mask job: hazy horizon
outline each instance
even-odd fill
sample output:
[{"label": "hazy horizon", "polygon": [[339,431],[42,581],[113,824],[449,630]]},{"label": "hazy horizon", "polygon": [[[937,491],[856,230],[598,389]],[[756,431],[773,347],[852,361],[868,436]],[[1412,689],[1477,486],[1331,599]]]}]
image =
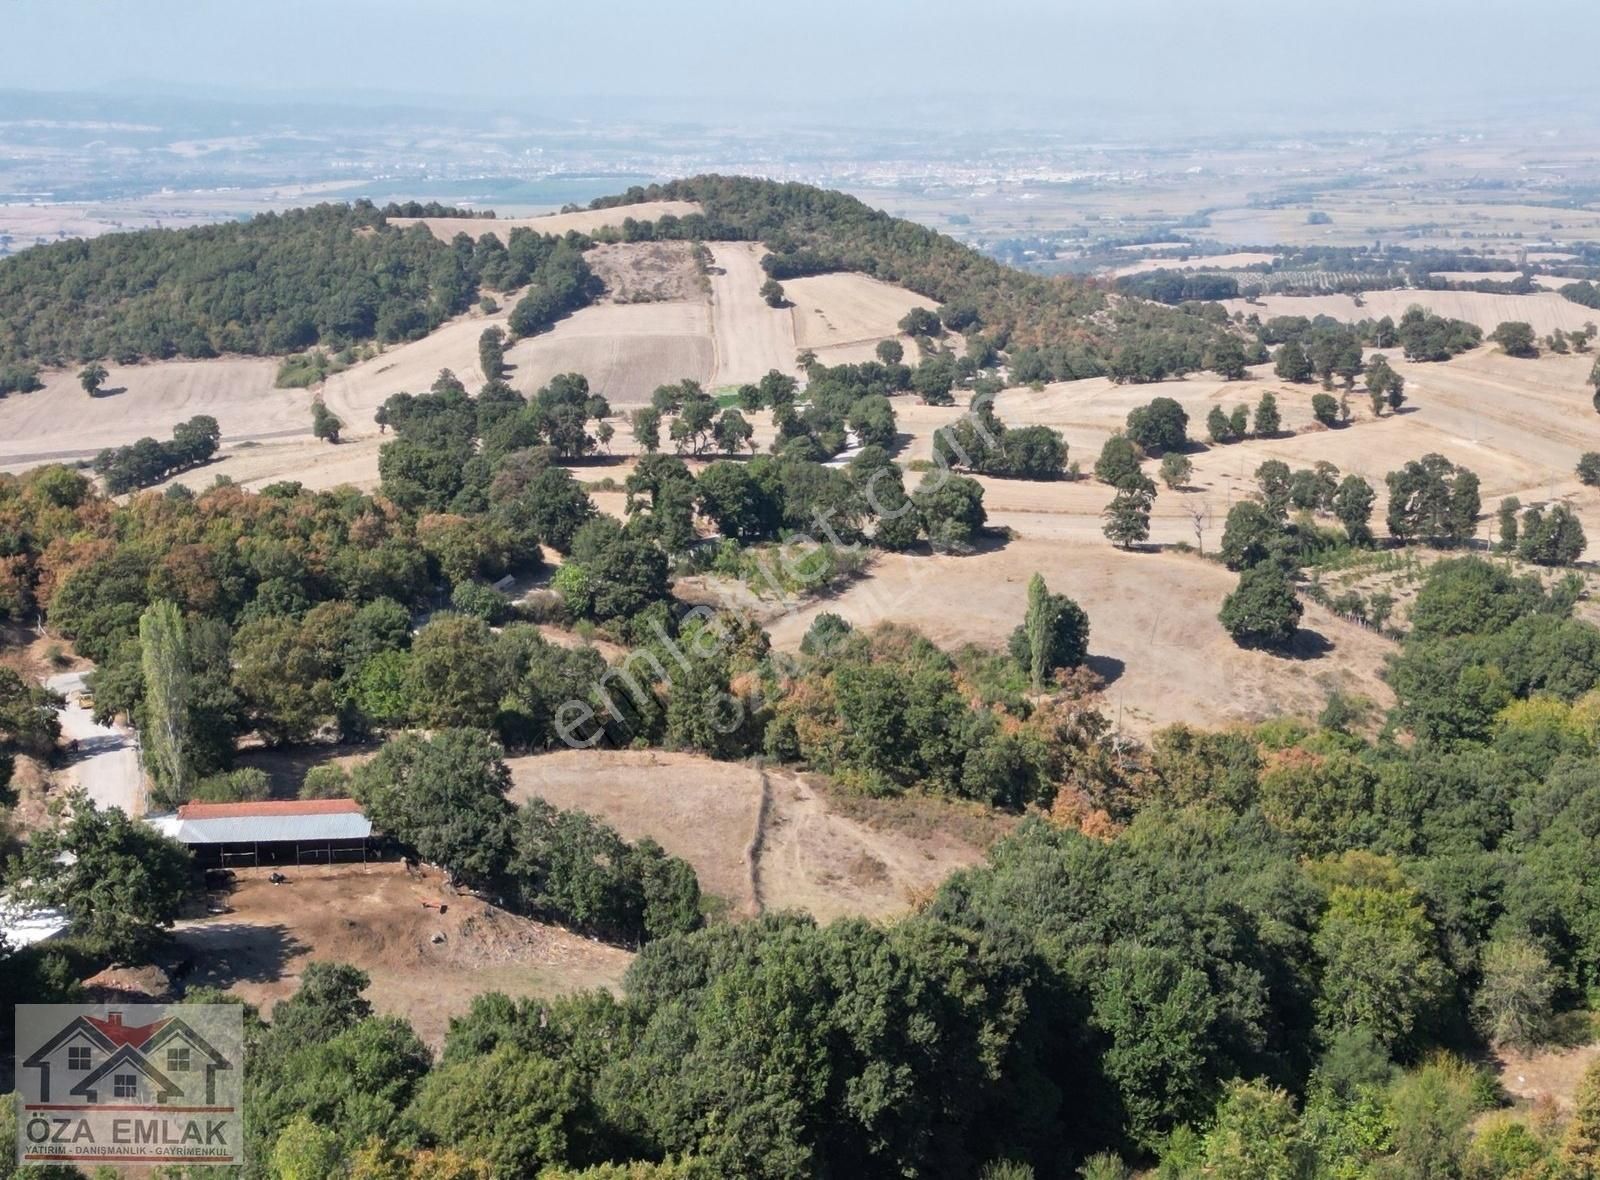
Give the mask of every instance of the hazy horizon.
[{"label": "hazy horizon", "polygon": [[1560,121],[1600,94],[1584,38],[1563,35],[1592,15],[1584,0],[1533,0],[1518,6],[1516,28],[1538,56],[1539,92],[1530,96],[1518,58],[1508,58],[1505,6],[1489,0],[1350,0],[1309,12],[1257,0],[1220,0],[1200,7],[1177,0],[998,1],[981,12],[942,0],[871,5],[815,0],[800,22],[791,13],[709,0],[687,8],[614,0],[603,28],[578,7],[482,2],[450,37],[434,28],[449,16],[416,0],[344,0],[335,7],[302,0],[226,10],[194,0],[156,0],[114,13],[88,0],[13,0],[5,14],[14,44],[28,48],[8,63],[7,89],[16,91],[235,99],[248,102],[417,106],[541,117],[913,126],[928,124],[1184,133],[1370,126],[1375,131],[1500,115]]}]

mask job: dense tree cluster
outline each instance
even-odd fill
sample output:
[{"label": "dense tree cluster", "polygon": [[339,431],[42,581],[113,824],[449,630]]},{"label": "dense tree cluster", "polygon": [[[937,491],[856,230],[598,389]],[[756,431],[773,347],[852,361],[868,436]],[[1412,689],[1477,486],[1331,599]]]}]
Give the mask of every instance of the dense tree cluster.
[{"label": "dense tree cluster", "polygon": [[147,437],[126,446],[102,449],[92,462],[92,469],[104,480],[107,491],[115,495],[154,485],[177,473],[196,467],[210,459],[220,445],[220,428],[215,418],[208,415],[198,415],[174,427],[171,439],[161,441]]},{"label": "dense tree cluster", "polygon": [[994,477],[1039,480],[1060,479],[1066,472],[1068,448],[1059,431],[1045,426],[1007,427],[994,412],[991,398],[974,398],[972,411],[957,422],[936,432],[934,439],[935,452],[952,468]]},{"label": "dense tree cluster", "polygon": [[507,320],[508,327],[519,336],[534,335],[569,313],[592,302],[602,290],[602,284],[589,268],[579,247],[567,241],[547,237],[538,239],[551,245],[527,276],[528,290],[514,306]]},{"label": "dense tree cluster", "polygon": [[1347,324],[1327,316],[1275,316],[1263,321],[1256,316],[1247,317],[1246,326],[1253,327],[1263,346],[1281,346],[1278,353],[1279,375],[1289,380],[1304,380],[1313,375],[1327,382],[1338,376],[1349,386],[1362,367],[1361,352],[1363,346],[1384,349],[1401,347],[1408,361],[1444,361],[1481,343],[1482,331],[1473,323],[1439,316],[1415,304],[1408,308],[1397,323],[1389,316]]},{"label": "dense tree cluster", "polygon": [[299,351],[320,343],[335,348],[363,340],[400,341],[418,337],[468,306],[480,279],[484,252],[469,245],[463,250],[436,240],[426,227],[392,228],[369,202],[258,215],[248,221],[176,230],[148,230],[54,243],[0,260],[0,362],[32,360],[53,366],[108,357],[125,364],[142,358],[207,357],[227,353],[269,354]]},{"label": "dense tree cluster", "polygon": [[388,742],[374,760],[357,767],[352,777],[352,791],[376,826],[461,882],[506,896],[517,909],[632,945],[699,927],[699,889],[694,873],[684,861],[666,856],[652,840],[628,845],[612,828],[580,811],[562,811],[536,798],[519,806],[506,799],[512,781],[500,747],[485,731],[469,729],[442,729],[427,737],[407,733]]},{"label": "dense tree cluster", "polygon": [[[1051,701],[1031,702],[1021,695],[1036,667],[1042,680],[1056,669],[1083,661],[1089,624],[1074,602],[1045,592],[1024,626],[1025,661],[1016,640],[1004,671],[962,667],[962,660],[976,655],[952,657],[915,632],[889,625],[870,632],[850,631],[811,643],[812,654],[776,705],[764,736],[767,753],[785,760],[800,760],[866,792],[897,793],[914,787],[1011,808],[1053,800],[1062,780],[1097,757],[1103,725],[1097,714]],[[998,677],[993,698],[970,702],[961,689],[968,676]]]},{"label": "dense tree cluster", "polygon": [[1575,283],[1564,285],[1559,288],[1559,293],[1568,300],[1586,307],[1594,309],[1600,309],[1600,289],[1592,281],[1584,280]]},{"label": "dense tree cluster", "polygon": [[1386,524],[1391,535],[1400,540],[1424,540],[1443,545],[1462,544],[1475,534],[1481,506],[1478,477],[1469,470],[1451,463],[1438,454],[1429,454],[1388,475],[1389,501]]},{"label": "dense tree cluster", "polygon": [[1240,294],[1239,278],[1231,275],[1198,273],[1157,269],[1118,278],[1116,286],[1120,292],[1165,304],[1174,305],[1190,301],[1218,301],[1237,298]]}]

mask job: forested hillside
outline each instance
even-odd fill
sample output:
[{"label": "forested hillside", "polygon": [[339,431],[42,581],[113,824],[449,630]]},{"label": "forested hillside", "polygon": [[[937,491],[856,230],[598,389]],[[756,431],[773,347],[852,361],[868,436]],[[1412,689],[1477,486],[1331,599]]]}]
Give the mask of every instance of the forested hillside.
[{"label": "forested hillside", "polygon": [[[837,270],[861,271],[939,301],[943,326],[964,334],[980,330],[1000,349],[1043,356],[1048,376],[1066,379],[1114,371],[1114,358],[1132,344],[1149,359],[1135,378],[1149,379],[1200,368],[1216,330],[1208,319],[1186,311],[1112,298],[1085,282],[1044,277],[1013,269],[926,227],[873,209],[852,196],[803,184],[709,175],[631,190],[619,197],[596,200],[594,208],[661,200],[687,200],[701,203],[705,218],[685,218],[665,230],[672,235],[746,239],[764,241],[773,251],[765,266],[775,280]],[[664,229],[636,229],[644,237]],[[1141,371],[1159,362],[1160,372]]]},{"label": "forested hillside", "polygon": [[[286,354],[310,348],[417,339],[468,307],[482,287],[504,292],[534,283],[512,325],[521,334],[537,331],[593,296],[595,286],[578,256],[594,239],[572,233],[561,239],[518,226],[504,245],[490,233],[441,243],[422,225],[391,227],[383,210],[363,201],[258,216],[250,221],[179,230],[150,230],[54,243],[0,261],[0,371],[10,372],[0,391],[32,389],[31,368],[106,359],[124,363],[151,358]],[[1202,368],[1219,329],[1215,316],[1107,295],[1091,285],[1016,271],[925,227],[872,209],[853,197],[804,185],[705,175],[604,200],[600,206],[664,199],[699,201],[706,213],[598,231],[595,238],[763,241],[773,251],[763,263],[774,280],[837,270],[861,271],[939,301],[941,315],[930,325],[981,340],[983,348],[1009,352],[1020,373],[1063,380],[1109,373],[1126,380],[1154,380]]]},{"label": "forested hillside", "polygon": [[527,284],[560,240],[521,229],[505,246],[488,234],[480,241],[439,242],[421,225],[402,230],[388,226],[384,212],[364,200],[351,205],[328,204],[234,223],[179,230],[151,230],[43,245],[0,261],[0,366],[28,364],[59,365],[102,358],[125,363],[147,358],[290,353],[315,345],[337,348],[369,340],[392,342],[420,337],[469,305],[481,283],[499,291]]}]

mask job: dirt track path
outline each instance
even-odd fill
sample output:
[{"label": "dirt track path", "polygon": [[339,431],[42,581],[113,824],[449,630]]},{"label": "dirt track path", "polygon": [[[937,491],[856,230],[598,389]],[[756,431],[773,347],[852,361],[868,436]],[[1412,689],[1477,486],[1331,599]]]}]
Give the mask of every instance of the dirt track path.
[{"label": "dirt track path", "polygon": [[142,815],[145,808],[143,781],[134,733],[129,729],[97,725],[89,710],[76,703],[69,695],[83,691],[87,672],[73,672],[50,677],[46,682],[47,687],[69,698],[59,713],[64,739],[78,743],[78,750],[67,771],[99,809],[115,807],[134,817]]},{"label": "dirt track path", "polygon": [[794,371],[794,358],[797,352],[792,318],[788,308],[770,308],[757,293],[767,277],[759,262],[766,249],[760,243],[724,242],[711,246],[715,270],[711,276],[712,331],[715,353],[713,384],[717,388],[755,381],[774,368],[786,373]]}]

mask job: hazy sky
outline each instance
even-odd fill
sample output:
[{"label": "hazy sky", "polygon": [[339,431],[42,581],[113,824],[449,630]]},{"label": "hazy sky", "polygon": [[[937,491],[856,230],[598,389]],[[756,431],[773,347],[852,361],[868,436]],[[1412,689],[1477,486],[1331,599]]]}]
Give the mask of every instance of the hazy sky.
[{"label": "hazy sky", "polygon": [[102,88],[131,82],[168,89],[274,90],[321,98],[355,90],[425,100],[459,95],[510,108],[593,95],[609,113],[651,114],[654,101],[675,116],[701,109],[709,120],[759,112],[757,102],[872,121],[917,123],[919,104],[987,96],[987,106],[1031,123],[1072,122],[1075,113],[1174,111],[1199,120],[1288,110],[1347,127],[1381,111],[1422,123],[1509,105],[1527,111],[1600,95],[1593,63],[1595,0],[817,0],[781,4],[749,0],[232,0],[0,0],[0,29],[8,48],[1,87],[32,89]]}]

